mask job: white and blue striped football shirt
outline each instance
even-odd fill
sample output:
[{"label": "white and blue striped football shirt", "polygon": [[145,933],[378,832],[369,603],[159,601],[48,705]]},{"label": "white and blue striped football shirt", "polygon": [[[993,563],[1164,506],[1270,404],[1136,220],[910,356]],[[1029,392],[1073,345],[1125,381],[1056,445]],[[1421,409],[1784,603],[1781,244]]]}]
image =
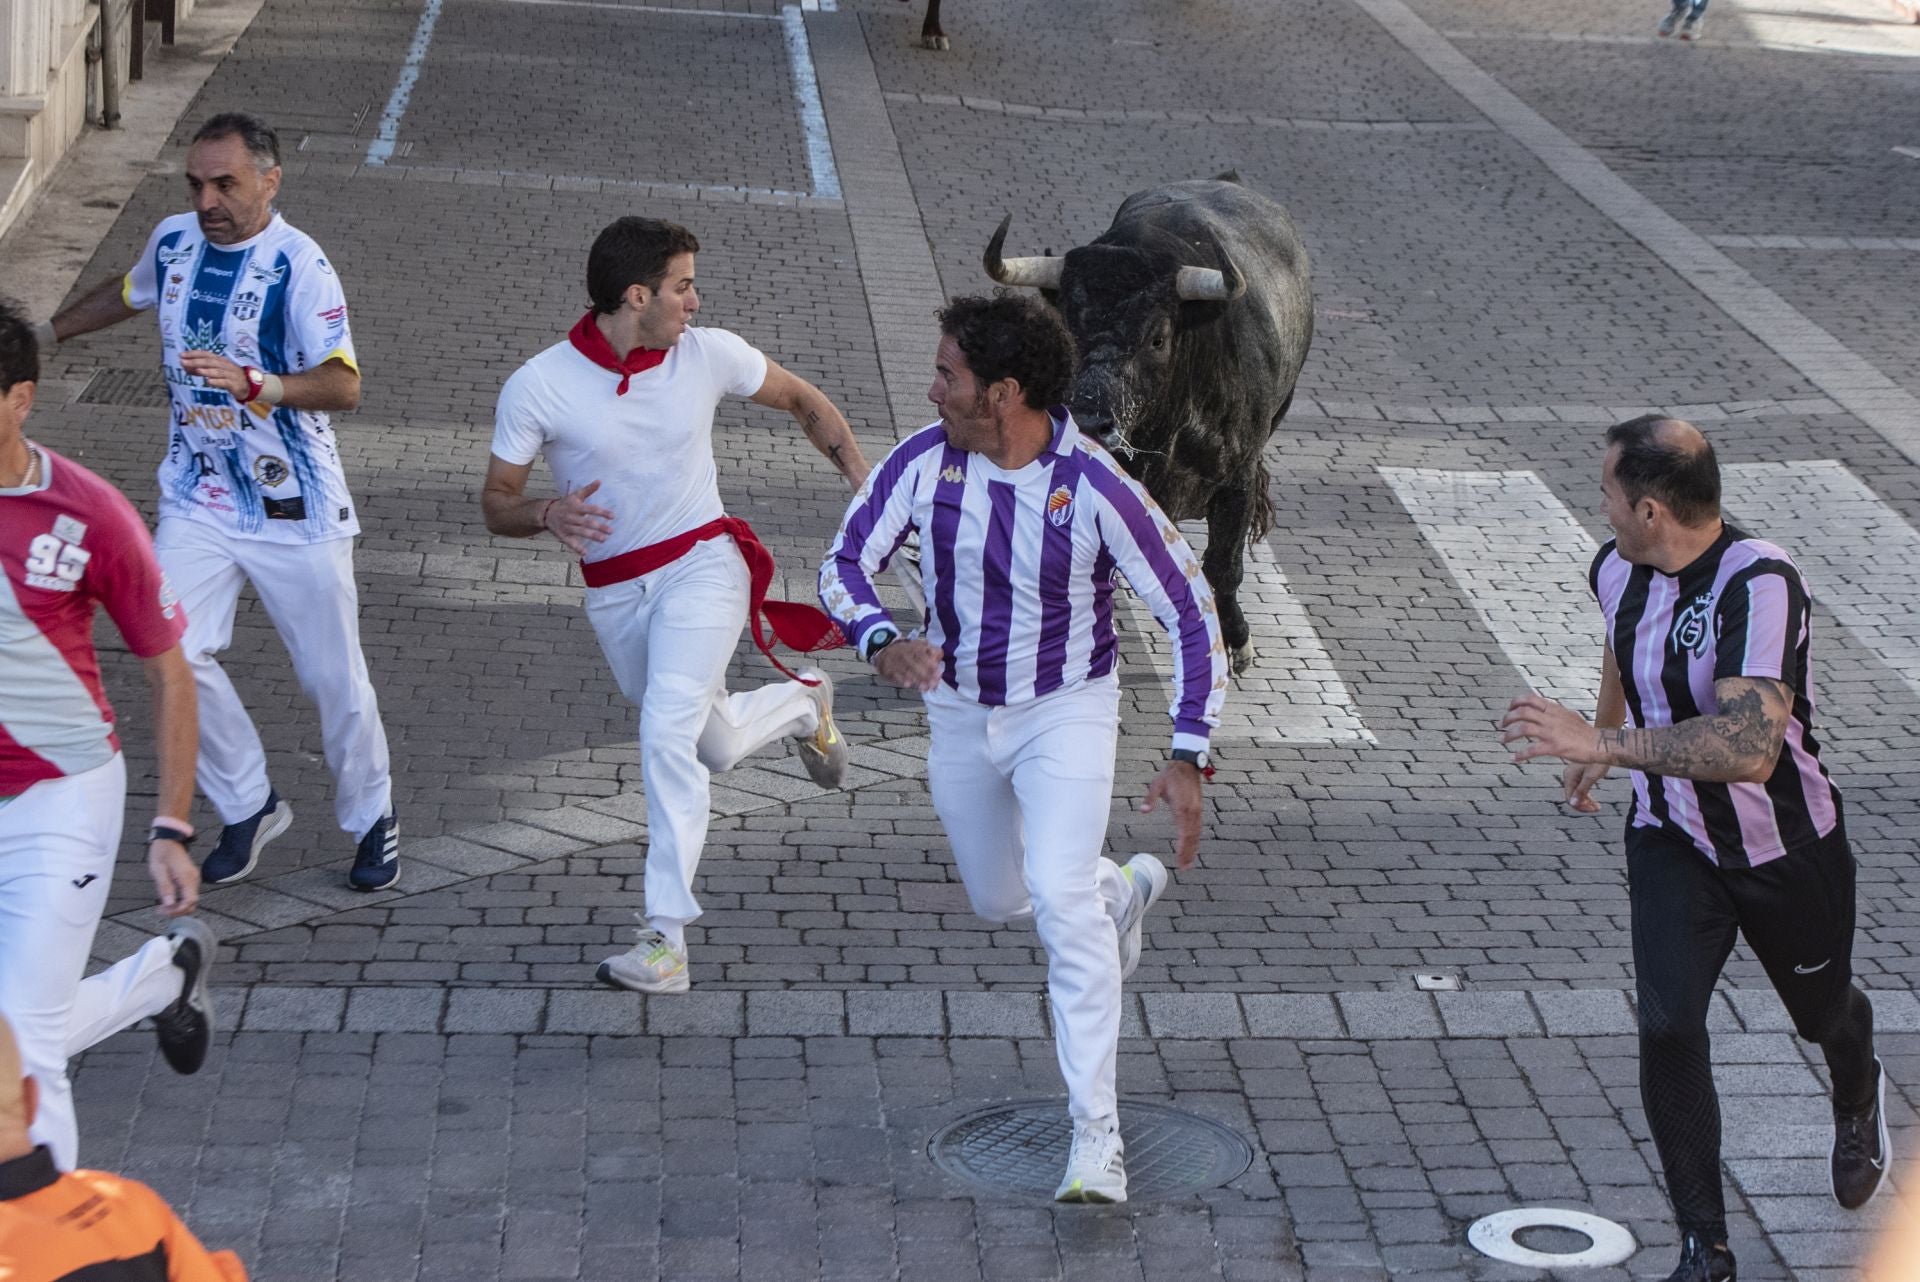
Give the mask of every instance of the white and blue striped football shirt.
[{"label": "white and blue striped football shirt", "polygon": [[278,374],[306,371],[337,359],[357,370],[344,294],[337,276],[316,243],[276,214],[258,235],[234,245],[207,242],[193,213],[162,220],[123,285],[122,299],[135,310],[156,309],[173,414],[167,452],[159,468],[160,514],[211,524],[229,534],[282,543],[313,543],[355,535],[359,529],[327,413],[238,401],[183,370],[179,359],[186,350],[204,350]]},{"label": "white and blue striped football shirt", "polygon": [[1203,749],[1216,723],[1228,683],[1225,648],[1212,595],[1193,551],[1145,491],[1098,445],[1086,439],[1063,408],[1054,409],[1054,437],[1038,458],[1014,472],[949,444],[939,422],[902,441],[871,474],[849,508],[819,577],[821,602],[856,646],[889,617],[872,584],[911,532],[919,531],[926,637],[944,656],[943,681],[960,695],[990,706],[1017,705],[1114,672],[1117,657],[1110,602],[1117,571],[1173,638],[1175,748]]}]

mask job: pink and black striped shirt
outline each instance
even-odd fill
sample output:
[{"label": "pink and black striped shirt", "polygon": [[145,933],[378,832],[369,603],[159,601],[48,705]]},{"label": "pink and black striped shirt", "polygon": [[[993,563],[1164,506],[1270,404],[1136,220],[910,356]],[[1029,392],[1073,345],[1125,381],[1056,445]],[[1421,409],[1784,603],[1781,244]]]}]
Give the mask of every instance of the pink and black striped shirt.
[{"label": "pink and black striped shirt", "polygon": [[872,584],[913,529],[920,531],[922,589],[927,603],[926,638],[943,653],[945,685],[988,707],[1023,703],[1113,672],[1117,659],[1111,600],[1117,570],[1173,638],[1174,748],[1203,749],[1218,718],[1227,685],[1225,649],[1215,605],[1195,555],[1152,499],[1101,447],[1083,437],[1065,409],[1054,410],[1054,437],[1038,458],[1014,472],[949,444],[939,422],[897,444],[854,499],[820,574],[820,599],[850,640],[859,648],[873,627],[891,621]]},{"label": "pink and black striped shirt", "polygon": [[1792,691],[1792,712],[1774,773],[1763,783],[1697,781],[1634,770],[1634,827],[1658,827],[1689,841],[1720,868],[1752,867],[1805,847],[1834,830],[1840,815],[1840,796],[1820,761],[1813,729],[1814,699],[1810,668],[1811,597],[1803,576],[1782,548],[1729,526],[1705,553],[1674,575],[1622,559],[1611,539],[1601,548],[1590,569],[1590,583],[1601,607],[1626,697],[1628,720],[1636,728],[1668,726],[1717,711],[1714,681],[1739,676],[1779,680]]}]

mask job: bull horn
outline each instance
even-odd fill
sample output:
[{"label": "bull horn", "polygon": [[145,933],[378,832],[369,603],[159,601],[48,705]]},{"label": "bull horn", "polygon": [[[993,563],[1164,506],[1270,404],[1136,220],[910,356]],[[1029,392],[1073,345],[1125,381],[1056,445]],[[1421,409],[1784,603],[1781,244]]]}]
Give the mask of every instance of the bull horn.
[{"label": "bull horn", "polygon": [[1224,270],[1186,266],[1180,268],[1176,277],[1176,294],[1183,301],[1232,301],[1245,292],[1245,280],[1229,262]]},{"label": "bull horn", "polygon": [[983,257],[983,265],[990,278],[1002,285],[1031,287],[1051,290],[1058,289],[1065,259],[1050,256],[1003,259],[1001,254],[1011,219],[1010,213],[1002,220],[991,239]]}]

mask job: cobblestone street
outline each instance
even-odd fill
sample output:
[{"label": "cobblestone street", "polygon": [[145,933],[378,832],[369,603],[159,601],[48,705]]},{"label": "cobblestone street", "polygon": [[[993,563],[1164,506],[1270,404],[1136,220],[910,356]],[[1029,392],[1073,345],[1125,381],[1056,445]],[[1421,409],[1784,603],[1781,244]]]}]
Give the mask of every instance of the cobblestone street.
[{"label": "cobblestone street", "polygon": [[[1920,93],[1920,31],[1883,0],[1714,0],[1712,35],[1690,45],[1654,37],[1658,0],[953,0],[945,54],[921,49],[919,1],[265,0],[118,210],[69,293],[126,270],[157,219],[185,207],[185,141],[211,112],[248,109],[276,124],[288,156],[281,207],[337,264],[350,302],[366,397],[335,425],[360,512],[361,632],[391,744],[406,873],[396,892],[352,893],[316,716],[251,594],[226,657],[296,819],[247,882],[207,892],[223,1030],[202,1073],[176,1078],[137,1029],[76,1062],[83,1162],[152,1182],[211,1247],[233,1247],[268,1282],[509,1279],[1144,1279],[1520,1279],[1545,1276],[1470,1247],[1474,1219],[1520,1205],[1583,1209],[1624,1224],[1641,1248],[1626,1264],[1562,1276],[1666,1277],[1678,1247],[1640,1100],[1618,771],[1596,819],[1561,806],[1557,767],[1512,765],[1493,723],[1529,686],[1592,710],[1601,649],[1585,568],[1603,538],[1597,478],[1605,425],[1656,408],[1696,421],[1720,450],[1730,519],[1791,549],[1814,585],[1822,754],[1844,794],[1861,883],[1854,970],[1874,1000],[1897,1153],[1920,1155],[1920,900]],[[925,422],[938,305],[988,288],[980,253],[1008,214],[1008,254],[1058,253],[1096,237],[1129,192],[1231,169],[1290,208],[1313,259],[1316,333],[1293,407],[1267,451],[1276,519],[1241,592],[1260,657],[1229,695],[1201,858],[1150,914],[1121,1033],[1120,1094],[1209,1118],[1252,1146],[1252,1166],[1217,1189],[1112,1208],[1063,1207],[957,1180],[926,1151],[940,1128],[994,1103],[1064,1096],[1048,1033],[1038,936],[972,916],[928,794],[924,712],[843,651],[826,657],[855,762],[845,791],[822,792],[793,758],[768,753],[717,779],[686,995],[646,999],[595,984],[596,963],[631,939],[648,838],[635,728],[582,612],[580,571],[558,543],[490,537],[477,505],[500,383],[580,315],[586,245],[620,214],[668,217],[697,232],[703,323],[732,329],[835,399],[872,460]],[[1743,944],[1728,966],[1713,1016],[1734,1247],[1744,1279],[1851,1280],[1897,1202],[1842,1212],[1829,1191],[1826,1075]],[[31,433],[122,486],[150,519],[167,412],[150,321],[60,345],[41,382]],[[732,400],[715,430],[722,496],[777,555],[790,597],[805,599],[847,493],[786,415]],[[1166,754],[1167,646],[1138,605],[1122,611],[1124,712],[1110,851],[1170,851],[1171,826],[1135,806]],[[129,765],[128,832],[153,814],[152,732],[139,664],[100,632]],[[108,962],[162,929],[138,849],[128,844],[94,956]],[[52,200],[0,239],[0,282],[61,238]],[[749,641],[734,661],[735,688],[769,675]],[[1461,991],[1417,992],[1415,973],[1454,977]]]}]

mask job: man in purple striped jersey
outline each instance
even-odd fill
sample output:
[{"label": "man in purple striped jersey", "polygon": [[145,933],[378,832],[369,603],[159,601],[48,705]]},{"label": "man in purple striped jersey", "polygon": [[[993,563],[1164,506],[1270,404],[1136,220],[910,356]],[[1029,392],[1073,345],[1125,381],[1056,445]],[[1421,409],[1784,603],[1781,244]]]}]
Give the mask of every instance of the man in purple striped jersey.
[{"label": "man in purple striped jersey", "polygon": [[1721,520],[1719,471],[1711,445],[1691,424],[1651,414],[1610,428],[1601,481],[1603,512],[1615,535],[1593,561],[1589,579],[1605,618],[1606,640],[1595,722],[1534,693],[1514,700],[1503,722],[1504,742],[1526,741],[1514,759],[1561,758],[1566,801],[1583,814],[1601,810],[1590,791],[1613,765],[1631,770],[1635,796],[1625,836],[1640,1030],[1642,1096],[1683,1239],[1681,1261],[1669,1282],[1716,1282],[1736,1276],[1727,1236],[1720,1168],[1720,1121],[1710,1059],[1706,1016],[1714,985],[1739,933],[1746,938],[1803,1037],[1821,1046],[1832,1077],[1835,1136],[1830,1156],[1831,1189],[1843,1208],[1858,1208],[1879,1188],[1891,1159],[1884,1107],[1887,1078],[1873,1050],[1873,1008],[1850,976],[1856,879],[1838,791],[1827,776],[1814,739],[1810,593],[1788,553]]},{"label": "man in purple striped jersey", "polygon": [[[883,680],[924,693],[932,739],[928,768],[931,791],[974,910],[992,922],[1033,918],[1049,957],[1048,988],[1074,1129],[1067,1171],[1056,1196],[1063,1201],[1124,1202],[1127,1189],[1114,1083],[1121,986],[1139,959],[1142,917],[1167,884],[1167,871],[1153,855],[1136,855],[1123,867],[1101,857],[1112,796],[1119,695],[1110,597],[1121,574],[1174,639],[1172,759],[1150,784],[1143,811],[1167,803],[1176,819],[1178,867],[1193,865],[1200,834],[1208,745],[1227,682],[1225,649],[1212,599],[1196,557],[1145,491],[1077,427],[1061,402],[1073,370],[1074,342],[1055,313],[1035,298],[1004,294],[956,300],[939,314],[943,332],[930,397],[943,417],[896,446],[855,497],[819,579],[822,602]],[[925,637],[903,638],[875,593],[874,579],[915,531],[919,537]]]}]

